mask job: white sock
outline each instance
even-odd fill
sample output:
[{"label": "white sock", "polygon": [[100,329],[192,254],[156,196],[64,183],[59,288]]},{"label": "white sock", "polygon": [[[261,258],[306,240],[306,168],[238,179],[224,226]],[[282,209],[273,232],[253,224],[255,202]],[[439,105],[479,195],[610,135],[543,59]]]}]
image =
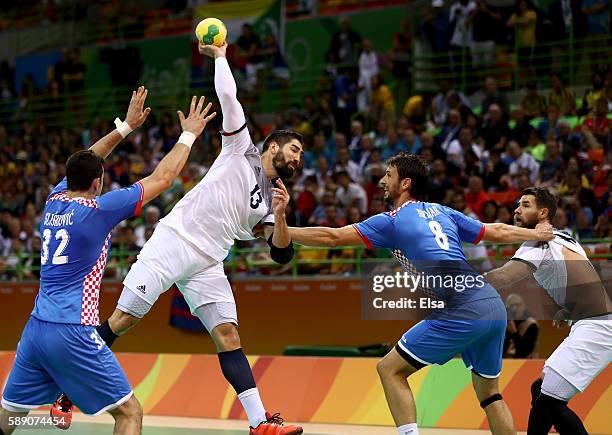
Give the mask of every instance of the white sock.
[{"label": "white sock", "polygon": [[416,423],[411,423],[409,424],[403,425],[399,427],[398,428],[398,434],[401,435],[418,435],[419,433]]},{"label": "white sock", "polygon": [[239,394],[238,397],[247,415],[251,427],[255,428],[262,422],[266,421],[265,410],[257,388],[252,388]]}]

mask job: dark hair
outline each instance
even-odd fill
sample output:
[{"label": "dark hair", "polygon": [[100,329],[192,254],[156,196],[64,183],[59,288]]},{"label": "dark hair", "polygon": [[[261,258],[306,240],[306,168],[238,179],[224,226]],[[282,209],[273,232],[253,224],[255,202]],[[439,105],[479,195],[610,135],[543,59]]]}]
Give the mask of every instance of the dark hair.
[{"label": "dark hair", "polygon": [[522,195],[533,195],[536,201],[536,205],[538,209],[544,208],[548,208],[548,217],[549,221],[553,220],[555,216],[557,208],[557,199],[555,195],[545,188],[539,187],[530,187],[523,190]]},{"label": "dark hair", "polygon": [[67,180],[67,189],[70,191],[85,191],[89,189],[94,180],[101,177],[103,173],[103,159],[92,151],[88,150],[82,150],[74,153],[68,158],[65,169]]},{"label": "dark hair", "polygon": [[410,195],[414,198],[419,200],[425,197],[428,187],[428,173],[429,173],[427,165],[420,157],[406,152],[400,152],[387,160],[387,166],[393,166],[397,169],[400,180],[408,178],[411,179]]},{"label": "dark hair", "polygon": [[266,152],[272,142],[276,142],[279,146],[281,148],[287,143],[294,139],[298,140],[303,145],[303,136],[299,133],[293,131],[287,130],[275,130],[266,137],[263,144],[263,152]]}]

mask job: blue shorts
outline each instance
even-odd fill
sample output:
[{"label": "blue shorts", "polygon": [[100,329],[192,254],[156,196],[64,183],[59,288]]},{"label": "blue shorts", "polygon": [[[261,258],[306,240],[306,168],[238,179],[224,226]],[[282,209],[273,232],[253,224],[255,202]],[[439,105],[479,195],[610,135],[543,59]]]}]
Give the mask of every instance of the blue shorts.
[{"label": "blue shorts", "polygon": [[446,309],[421,321],[405,333],[398,343],[398,351],[411,363],[419,368],[425,365],[436,364],[444,364],[460,353],[466,366],[482,377],[491,378],[497,378],[501,372],[503,347],[507,321],[506,308],[499,297],[469,302],[460,307]]},{"label": "blue shorts", "polygon": [[62,391],[84,414],[98,415],[123,403],[131,397],[132,390],[123,371],[114,355],[98,334],[95,327],[78,325],[47,322],[31,317],[27,322],[17,349],[15,360],[3,393],[2,404],[9,411],[19,409],[31,409],[53,403]]}]

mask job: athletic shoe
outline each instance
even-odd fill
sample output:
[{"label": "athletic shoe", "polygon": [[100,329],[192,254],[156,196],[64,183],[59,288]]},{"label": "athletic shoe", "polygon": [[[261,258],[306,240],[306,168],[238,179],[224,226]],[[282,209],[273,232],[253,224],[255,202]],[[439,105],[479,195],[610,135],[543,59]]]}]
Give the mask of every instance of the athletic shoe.
[{"label": "athletic shoe", "polygon": [[261,423],[256,428],[250,427],[250,435],[299,435],[303,433],[303,428],[294,425],[286,426],[283,424],[283,420],[280,416],[280,413],[276,413],[272,415],[266,411],[266,421]]},{"label": "athletic shoe", "polygon": [[67,430],[70,427],[72,418],[72,407],[73,405],[69,398],[63,393],[60,396],[52,406],[50,413],[51,416],[54,420],[55,426],[63,430]]}]

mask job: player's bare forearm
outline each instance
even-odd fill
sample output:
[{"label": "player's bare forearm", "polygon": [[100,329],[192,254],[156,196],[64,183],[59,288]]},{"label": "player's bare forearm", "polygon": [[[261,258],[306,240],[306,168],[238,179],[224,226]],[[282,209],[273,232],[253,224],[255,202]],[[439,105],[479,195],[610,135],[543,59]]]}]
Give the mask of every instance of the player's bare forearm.
[{"label": "player's bare forearm", "polygon": [[279,248],[283,248],[288,247],[292,240],[288,225],[287,226],[286,218],[284,213],[275,213],[275,217],[274,230],[272,238],[272,243],[275,247]]},{"label": "player's bare forearm", "polygon": [[502,266],[484,274],[485,279],[496,289],[498,290],[506,288],[520,281],[534,272],[528,265],[521,261],[511,260]]},{"label": "player's bare forearm", "polygon": [[517,243],[527,241],[548,241],[553,239],[552,226],[549,224],[539,224],[537,228],[535,229],[522,228],[501,223],[495,223],[493,224],[485,224],[485,232],[483,238],[484,240],[499,243]]},{"label": "player's bare forearm", "polygon": [[364,244],[363,240],[352,226],[350,225],[340,228],[318,227],[309,227],[303,228],[289,227],[290,234],[293,241],[300,244],[310,246],[326,246],[330,247],[345,246],[358,246]]},{"label": "player's bare forearm", "polygon": [[100,139],[89,148],[89,149],[97,155],[105,159],[110,155],[115,148],[123,139],[120,133],[115,129]]}]

